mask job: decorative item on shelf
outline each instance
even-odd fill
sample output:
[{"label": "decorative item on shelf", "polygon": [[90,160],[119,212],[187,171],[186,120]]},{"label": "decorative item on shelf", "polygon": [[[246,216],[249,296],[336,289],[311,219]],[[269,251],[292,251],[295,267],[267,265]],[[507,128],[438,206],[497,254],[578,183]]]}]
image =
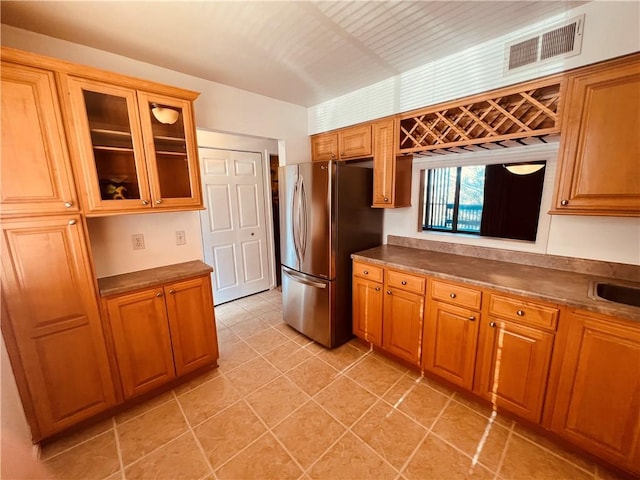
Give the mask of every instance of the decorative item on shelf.
[{"label": "decorative item on shelf", "polygon": [[155,118],[160,122],[164,124],[174,124],[178,119],[180,112],[172,108],[165,106],[161,106],[155,103],[151,103],[151,110]]},{"label": "decorative item on shelf", "polygon": [[127,176],[120,176],[118,177],[114,177],[101,180],[101,185],[102,195],[103,199],[108,200],[128,199],[127,193],[127,189],[124,184],[127,180]]},{"label": "decorative item on shelf", "polygon": [[534,173],[540,170],[545,167],[545,162],[533,162],[529,163],[509,164],[503,165],[509,172],[518,175],[526,175]]}]

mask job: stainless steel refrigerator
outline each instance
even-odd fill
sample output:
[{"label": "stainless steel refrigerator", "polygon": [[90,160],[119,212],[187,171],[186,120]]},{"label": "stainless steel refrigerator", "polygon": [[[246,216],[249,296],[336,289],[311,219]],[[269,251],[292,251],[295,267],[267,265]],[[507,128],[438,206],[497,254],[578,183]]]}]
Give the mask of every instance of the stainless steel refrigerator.
[{"label": "stainless steel refrigerator", "polygon": [[281,167],[279,177],[283,308],[284,321],[306,336],[327,347],[336,347],[352,338],[351,308],[351,253],[380,245],[382,241],[382,210],[372,208],[373,173],[369,164],[328,161],[305,163]]}]

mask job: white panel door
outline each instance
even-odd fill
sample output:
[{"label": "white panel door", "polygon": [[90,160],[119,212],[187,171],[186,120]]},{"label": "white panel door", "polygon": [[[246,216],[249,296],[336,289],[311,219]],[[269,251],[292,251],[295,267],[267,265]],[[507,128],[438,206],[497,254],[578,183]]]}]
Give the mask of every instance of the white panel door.
[{"label": "white panel door", "polygon": [[205,199],[206,210],[200,212],[205,261],[214,267],[212,278],[215,305],[269,289],[270,268],[267,250],[267,231],[265,213],[263,161],[261,153],[205,148],[200,148],[199,153],[202,169],[203,192]]}]

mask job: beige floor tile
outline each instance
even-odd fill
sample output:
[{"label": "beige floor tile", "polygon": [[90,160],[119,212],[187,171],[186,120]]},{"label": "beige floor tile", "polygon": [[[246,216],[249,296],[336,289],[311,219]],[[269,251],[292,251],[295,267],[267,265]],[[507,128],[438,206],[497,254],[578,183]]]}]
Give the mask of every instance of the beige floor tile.
[{"label": "beige floor tile", "polygon": [[233,479],[253,480],[276,479],[281,480],[296,479],[301,476],[302,471],[288,454],[271,434],[267,433],[215,472],[218,479],[222,480]]},{"label": "beige floor tile", "polygon": [[216,320],[222,324],[227,327],[232,327],[238,324],[256,317],[251,313],[240,307],[237,307],[232,313],[221,315],[216,314]]},{"label": "beige floor tile", "polygon": [[328,363],[338,370],[343,371],[353,365],[364,356],[364,352],[352,346],[347,343],[337,348],[328,350],[321,351],[317,356],[321,359]]},{"label": "beige floor tile", "polygon": [[352,431],[361,438],[381,456],[398,470],[402,468],[420,442],[427,433],[427,430],[384,401],[381,400],[370,410],[353,426]]},{"label": "beige floor tile", "polygon": [[281,333],[294,342],[300,346],[305,346],[310,343],[310,340],[306,337],[285,323],[281,323],[273,327]]},{"label": "beige floor tile", "polygon": [[384,398],[389,403],[399,409],[426,428],[430,428],[449,401],[449,397],[446,396],[421,383],[417,383],[405,377],[404,379],[393,387]]},{"label": "beige floor tile", "polygon": [[234,302],[239,306],[254,315],[258,315],[265,311],[273,309],[274,305],[266,300],[256,295],[246,297],[242,298]]},{"label": "beige floor tile", "polygon": [[313,395],[323,388],[330,384],[337,375],[337,371],[332,367],[318,358],[312,357],[285,374],[304,391],[309,395]]},{"label": "beige floor tile", "polygon": [[235,324],[231,326],[232,331],[241,338],[244,339],[271,328],[271,325],[253,314],[250,314],[251,318]]},{"label": "beige floor tile", "polygon": [[293,413],[273,429],[273,433],[284,445],[300,464],[303,468],[307,468],[314,462],[343,434],[346,429],[333,419],[322,407],[310,400]]},{"label": "beige floor tile", "polygon": [[219,368],[223,372],[227,372],[253,359],[258,357],[258,353],[256,351],[243,341],[230,344],[219,344],[219,353],[220,357],[218,361]]},{"label": "beige floor tile", "polygon": [[403,373],[392,367],[390,365],[371,356],[368,356],[346,372],[346,375],[375,394],[381,396],[404,375]]},{"label": "beige floor tile", "polygon": [[259,353],[265,353],[280,345],[289,341],[287,337],[272,328],[270,328],[245,339],[246,343]]},{"label": "beige floor tile", "polygon": [[303,348],[297,343],[293,341],[288,341],[263,355],[263,357],[281,371],[285,372],[299,365],[313,356],[308,350]]},{"label": "beige floor tile", "polygon": [[301,342],[306,339],[307,343],[303,343],[304,347],[308,350],[314,355],[316,355],[321,352],[327,350],[327,348],[313,341],[306,337],[304,337],[304,338]]},{"label": "beige floor tile", "polygon": [[195,433],[214,470],[219,467],[264,433],[266,429],[259,419],[243,401],[240,401],[200,425],[195,429]]},{"label": "beige floor tile", "polygon": [[377,351],[373,351],[370,355],[371,357],[376,359],[392,367],[393,368],[402,372],[406,372],[410,369],[399,363],[392,358]]},{"label": "beige floor tile", "polygon": [[229,302],[219,305],[214,308],[214,312],[217,319],[223,319],[228,318],[241,313],[246,313],[246,310],[239,305],[235,302]]},{"label": "beige floor tile", "polygon": [[188,432],[156,450],[125,469],[126,480],[166,479],[181,480],[199,479],[211,471],[202,453],[197,444],[192,432]]},{"label": "beige floor tile", "polygon": [[517,435],[512,435],[508,443],[505,457],[499,473],[501,477],[517,479],[521,478],[534,479],[570,479],[574,480],[592,478],[592,475],[582,470],[525,439]]},{"label": "beige floor tile", "polygon": [[187,431],[188,426],[177,402],[175,400],[151,410],[129,421],[117,426],[117,430],[123,463],[125,467],[136,460]]},{"label": "beige floor tile", "polygon": [[41,443],[40,458],[42,461],[46,460],[72,447],[108,431],[113,430],[113,419],[109,418],[94,424],[50,442],[45,442]]},{"label": "beige floor tile", "polygon": [[[471,478],[492,479],[495,475],[479,464],[473,465],[472,459],[432,435],[428,435],[415,454],[403,472],[404,476],[411,480],[438,479],[466,479]],[[523,480],[527,477],[519,477]]]},{"label": "beige floor tile", "polygon": [[360,350],[365,353],[370,352],[372,351],[370,345],[366,344],[365,342],[358,338],[354,338],[348,342],[349,345]]},{"label": "beige floor tile", "polygon": [[175,387],[174,391],[177,395],[181,395],[200,386],[209,381],[221,375],[220,369],[216,367],[208,370],[195,377],[190,380],[180,384]]},{"label": "beige floor tile", "polygon": [[263,387],[247,396],[245,399],[258,415],[270,428],[290,414],[309,399],[310,397],[285,376],[281,376]]},{"label": "beige floor tile", "polygon": [[312,479],[352,480],[357,479],[374,479],[378,480],[391,479],[397,477],[397,472],[386,463],[363,442],[351,433],[347,433],[317,462],[311,467],[307,473]]},{"label": "beige floor tile", "polygon": [[150,410],[174,400],[174,396],[171,391],[167,391],[128,408],[115,415],[116,424],[120,424],[132,419]]},{"label": "beige floor tile", "polygon": [[226,375],[235,387],[244,395],[246,395],[254,391],[282,374],[278,370],[261,357],[259,357],[248,362],[230,372]]},{"label": "beige floor tile", "polygon": [[220,376],[178,397],[180,403],[189,422],[192,427],[213,416],[242,398],[240,393],[226,377]]},{"label": "beige floor tile", "polygon": [[114,430],[110,430],[86,442],[76,446],[44,462],[44,466],[51,472],[53,478],[61,480],[84,479],[103,479],[119,471],[120,467]]},{"label": "beige floor tile", "polygon": [[548,449],[554,453],[574,463],[580,467],[592,473],[596,473],[596,464],[581,456],[562,447],[552,440],[542,435],[536,433],[531,430],[524,427],[517,422],[514,422],[514,433],[530,440],[538,445]]},{"label": "beige floor tile", "polygon": [[[496,423],[490,423],[490,420],[465,406],[456,402],[451,402],[433,427],[432,432],[473,458],[478,454],[478,461],[493,471],[497,469],[509,435],[509,430]],[[485,432],[487,436],[482,443]]]},{"label": "beige floor tile", "polygon": [[[453,396],[453,400],[469,407],[487,418],[491,416],[493,409],[491,405],[476,398],[469,395],[464,394],[460,392],[456,392]],[[511,428],[514,422],[509,418],[499,413],[495,418],[495,422],[507,428]]]},{"label": "beige floor tile", "polygon": [[260,314],[259,317],[262,320],[272,326],[275,326],[283,324],[283,315],[282,310],[279,306],[275,306],[273,310],[267,311]]},{"label": "beige floor tile", "polygon": [[351,426],[362,414],[376,402],[377,398],[372,394],[345,376],[341,375],[326,388],[317,394],[314,399],[339,420],[347,426]]},{"label": "beige floor tile", "polygon": [[240,341],[240,337],[235,334],[231,328],[220,324],[217,324],[217,337],[219,345],[227,345],[235,343]]}]

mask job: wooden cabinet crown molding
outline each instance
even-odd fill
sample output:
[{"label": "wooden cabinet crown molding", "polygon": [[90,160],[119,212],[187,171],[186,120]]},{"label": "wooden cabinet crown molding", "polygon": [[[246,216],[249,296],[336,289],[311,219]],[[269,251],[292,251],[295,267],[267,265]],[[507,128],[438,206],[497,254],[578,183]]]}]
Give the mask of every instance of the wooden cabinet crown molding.
[{"label": "wooden cabinet crown molding", "polygon": [[75,63],[51,57],[2,46],[0,50],[0,59],[11,62],[49,70],[60,73],[73,74],[88,79],[115,84],[126,87],[139,89],[164,95],[179,97],[192,101],[199,97],[199,92],[172,86],[156,82],[85,65]]}]

